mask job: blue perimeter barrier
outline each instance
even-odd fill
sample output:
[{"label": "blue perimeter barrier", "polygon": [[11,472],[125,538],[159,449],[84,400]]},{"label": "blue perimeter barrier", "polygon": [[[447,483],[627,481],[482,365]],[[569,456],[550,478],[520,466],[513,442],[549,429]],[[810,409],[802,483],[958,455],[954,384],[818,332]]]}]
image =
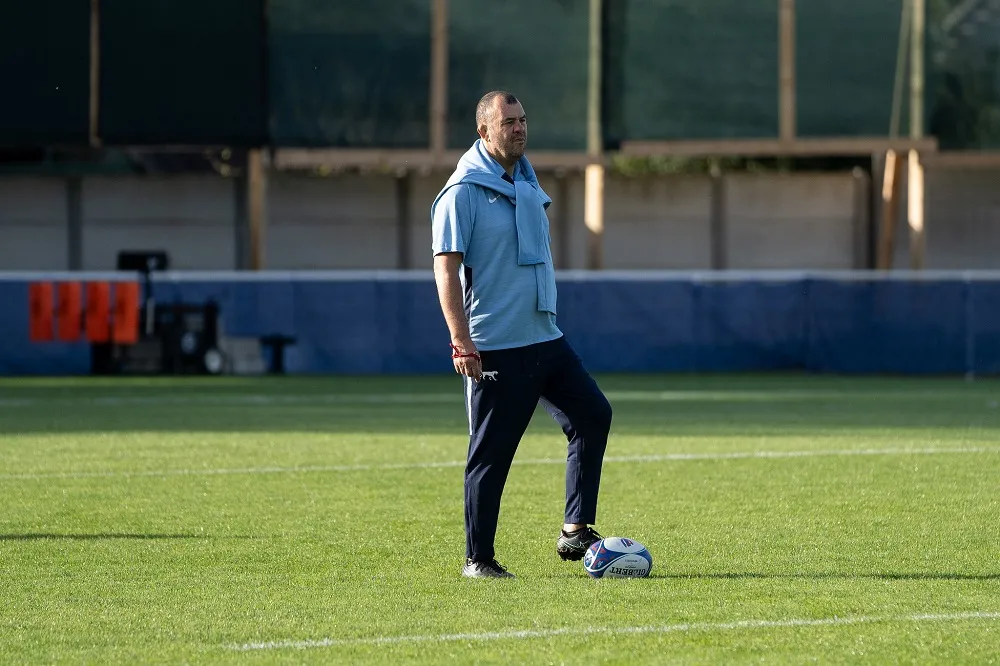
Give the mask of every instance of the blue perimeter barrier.
[{"label": "blue perimeter barrier", "polygon": [[[592,372],[718,372],[799,370],[832,373],[944,374],[987,375],[1000,372],[1000,274],[969,272],[819,272],[600,272],[566,271],[558,273],[558,323]],[[286,350],[286,370],[291,374],[450,373],[449,338],[430,271],[264,272],[155,273],[153,293],[158,303],[218,301],[226,335],[259,336],[278,333],[294,336],[298,342]],[[0,375],[69,375],[89,373],[89,346],[85,343],[30,343],[29,336],[28,284],[37,280],[136,280],[135,273],[0,273]]]}]

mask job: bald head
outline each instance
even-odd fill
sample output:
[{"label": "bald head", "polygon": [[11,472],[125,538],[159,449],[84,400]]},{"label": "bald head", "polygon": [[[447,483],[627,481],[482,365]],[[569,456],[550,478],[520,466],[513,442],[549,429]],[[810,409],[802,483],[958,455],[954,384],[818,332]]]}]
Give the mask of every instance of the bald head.
[{"label": "bald head", "polygon": [[498,90],[490,92],[483,96],[477,105],[476,116],[477,130],[488,152],[511,174],[514,165],[524,154],[527,136],[527,121],[522,105],[514,95],[505,91]]},{"label": "bald head", "polygon": [[504,105],[509,105],[518,104],[519,100],[512,94],[506,91],[499,90],[495,90],[488,93],[482,97],[477,105],[476,112],[476,124],[477,128],[481,128],[489,124],[495,117],[498,105],[498,100]]}]

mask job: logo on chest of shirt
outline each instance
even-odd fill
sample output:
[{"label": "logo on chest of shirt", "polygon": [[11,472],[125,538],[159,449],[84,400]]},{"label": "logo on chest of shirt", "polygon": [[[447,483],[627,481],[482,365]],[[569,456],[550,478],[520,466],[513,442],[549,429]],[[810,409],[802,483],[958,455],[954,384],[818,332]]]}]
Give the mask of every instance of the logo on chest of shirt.
[{"label": "logo on chest of shirt", "polygon": [[489,203],[491,204],[495,202],[499,199],[501,195],[499,194],[494,195],[496,196],[489,197]]}]

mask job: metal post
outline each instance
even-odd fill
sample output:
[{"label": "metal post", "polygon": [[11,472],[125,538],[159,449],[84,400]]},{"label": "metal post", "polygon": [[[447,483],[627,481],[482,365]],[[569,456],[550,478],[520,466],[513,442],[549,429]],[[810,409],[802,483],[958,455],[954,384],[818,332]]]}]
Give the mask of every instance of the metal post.
[{"label": "metal post", "polygon": [[603,135],[601,113],[602,71],[602,29],[603,5],[602,0],[590,0],[589,31],[588,100],[587,109],[587,152],[592,161],[586,168],[585,177],[585,224],[588,230],[588,269],[599,269],[603,267],[604,199]]}]

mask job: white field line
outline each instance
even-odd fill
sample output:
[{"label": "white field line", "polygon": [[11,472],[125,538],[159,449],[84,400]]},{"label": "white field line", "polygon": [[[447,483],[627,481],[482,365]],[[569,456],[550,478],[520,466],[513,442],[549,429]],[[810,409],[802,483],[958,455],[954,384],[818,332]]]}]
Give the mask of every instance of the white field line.
[{"label": "white field line", "polygon": [[[157,394],[145,396],[122,395],[56,397],[46,398],[18,397],[0,398],[0,408],[43,407],[58,405],[84,405],[100,407],[196,405],[229,406],[333,405],[384,404],[460,404],[462,393],[450,392],[406,393],[280,394],[242,394],[186,393],[179,395]],[[736,390],[709,390],[695,391],[671,390],[605,391],[606,396],[613,402],[660,402],[709,401],[756,402],[780,399],[807,400],[844,400],[854,402],[861,400],[879,401],[883,399],[952,398],[974,399],[962,391],[936,390],[893,390],[868,393],[852,391],[820,390],[777,390],[744,391]],[[996,409],[1000,404],[996,399],[985,403],[991,408]]]},{"label": "white field line", "polygon": [[328,647],[372,645],[393,645],[409,643],[432,643],[502,641],[571,636],[659,634],[786,628],[838,626],[881,623],[924,623],[1000,619],[1000,612],[965,612],[949,614],[915,614],[911,615],[836,617],[813,619],[759,620],[745,620],[721,623],[686,623],[644,626],[618,627],[571,627],[548,629],[533,629],[493,632],[426,635],[410,635],[347,639],[288,640],[227,645],[227,649],[241,651],[318,648]]},{"label": "white field line", "polygon": [[[23,480],[195,476],[313,473],[331,473],[450,468],[461,468],[467,464],[463,459],[454,461],[316,466],[271,466],[265,467],[128,471],[68,472],[0,474],[0,480]],[[604,463],[639,463],[760,459],[777,459],[846,456],[891,456],[914,455],[981,454],[1000,454],[1000,448],[982,447],[942,448],[895,448],[824,450],[681,453],[622,456],[608,456],[604,458]],[[514,465],[546,465],[565,464],[567,460],[556,458],[514,460]]]}]

